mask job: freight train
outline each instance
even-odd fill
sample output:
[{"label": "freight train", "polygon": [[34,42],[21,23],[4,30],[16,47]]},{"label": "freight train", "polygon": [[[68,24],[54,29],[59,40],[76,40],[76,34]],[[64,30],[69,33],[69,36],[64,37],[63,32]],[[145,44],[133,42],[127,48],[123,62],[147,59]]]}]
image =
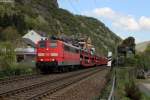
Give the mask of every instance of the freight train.
[{"label": "freight train", "polygon": [[81,49],[81,48],[65,42],[60,40],[55,40],[47,39],[45,40],[40,40],[37,44],[37,49],[36,64],[36,68],[40,70],[42,73],[46,73],[58,71],[60,72],[69,71],[81,68],[88,68],[101,65],[106,65],[108,61],[106,57],[102,57],[94,54],[92,54],[90,50]]}]

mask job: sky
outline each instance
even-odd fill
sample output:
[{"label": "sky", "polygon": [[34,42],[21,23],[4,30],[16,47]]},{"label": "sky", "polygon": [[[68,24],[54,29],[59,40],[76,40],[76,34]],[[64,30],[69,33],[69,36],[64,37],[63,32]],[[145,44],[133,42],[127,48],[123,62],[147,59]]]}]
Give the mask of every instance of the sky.
[{"label": "sky", "polygon": [[61,8],[66,9],[71,12],[75,14],[82,15],[91,16],[89,17],[94,17],[103,22],[111,30],[123,39],[128,37],[131,36],[135,37],[137,43],[145,41],[149,41],[150,39],[150,0],[58,0],[60,9]]}]

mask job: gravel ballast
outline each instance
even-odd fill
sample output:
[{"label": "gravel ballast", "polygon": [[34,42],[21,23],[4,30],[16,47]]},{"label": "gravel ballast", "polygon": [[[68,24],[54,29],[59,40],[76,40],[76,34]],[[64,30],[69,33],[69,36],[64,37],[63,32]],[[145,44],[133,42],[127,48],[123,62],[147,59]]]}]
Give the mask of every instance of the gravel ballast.
[{"label": "gravel ballast", "polygon": [[43,100],[92,100],[98,98],[102,89],[103,89],[106,83],[106,79],[105,76],[110,72],[108,71],[110,70],[106,69],[102,71],[100,71],[100,72],[93,75],[79,82],[67,87],[68,88],[66,88],[55,93],[49,97],[43,98]]}]

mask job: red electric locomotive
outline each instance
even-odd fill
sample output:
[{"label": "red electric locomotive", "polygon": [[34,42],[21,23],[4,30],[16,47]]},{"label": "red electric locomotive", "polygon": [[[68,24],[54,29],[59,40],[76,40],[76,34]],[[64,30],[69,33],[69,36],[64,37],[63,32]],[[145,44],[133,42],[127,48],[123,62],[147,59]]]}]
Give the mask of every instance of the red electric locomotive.
[{"label": "red electric locomotive", "polygon": [[79,48],[72,45],[59,40],[42,40],[38,42],[37,46],[37,50],[36,67],[41,70],[40,71],[44,72],[48,73],[47,72],[56,70],[63,71],[68,70],[68,69],[73,67],[74,66],[79,66],[80,64],[80,50]]}]

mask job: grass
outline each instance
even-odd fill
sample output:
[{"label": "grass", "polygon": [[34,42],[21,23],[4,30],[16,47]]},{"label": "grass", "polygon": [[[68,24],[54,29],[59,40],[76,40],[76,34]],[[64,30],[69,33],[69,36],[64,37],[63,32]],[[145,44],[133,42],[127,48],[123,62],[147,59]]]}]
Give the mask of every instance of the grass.
[{"label": "grass", "polygon": [[129,81],[128,77],[129,79],[128,69],[126,68],[121,69],[123,68],[117,68],[115,69],[116,71],[116,84],[117,82],[116,87],[117,85],[116,90],[116,94],[119,99],[119,100],[126,99],[127,99],[125,95],[125,90],[124,92],[125,86],[125,84],[129,82]]},{"label": "grass", "polygon": [[[137,82],[139,82],[139,80],[136,80],[136,79],[133,72],[135,72],[131,69],[133,68],[127,67],[123,68],[118,68],[114,69],[116,70],[117,83],[116,86],[117,84],[116,90],[116,94],[115,92],[117,99],[118,100],[150,100],[150,96],[149,96],[144,93],[143,93],[138,89]],[[143,79],[142,81],[144,81]]]},{"label": "grass", "polygon": [[14,76],[25,75],[29,75],[35,73],[34,68],[30,67],[32,66],[20,64],[16,64],[14,65],[10,66],[12,67],[7,67],[1,70],[0,73],[0,79]]},{"label": "grass", "polygon": [[[136,82],[137,84],[144,83],[149,84],[150,82],[150,80],[144,79],[137,79]],[[147,93],[142,92],[142,100],[150,100],[150,95],[145,94]]]},{"label": "grass", "polygon": [[150,100],[150,96],[145,94],[146,93],[142,93],[142,100]]},{"label": "grass", "polygon": [[109,96],[112,86],[112,82],[113,76],[115,73],[116,70],[116,82],[117,82],[115,86],[117,87],[115,87],[115,91],[114,95],[115,93],[115,98],[118,100],[129,100],[131,99],[126,96],[125,88],[125,84],[129,82],[129,72],[128,74],[130,67],[124,67],[122,68],[114,68],[113,71],[112,71],[110,76],[111,80],[109,80],[105,87],[100,96],[97,100],[104,99],[105,100],[106,99],[107,100]]},{"label": "grass", "polygon": [[99,99],[105,100],[106,99],[107,100],[111,89],[112,81],[112,76],[111,78],[112,74],[113,76],[112,71],[106,76],[107,80],[107,84],[106,84],[104,89],[102,91],[100,97],[95,100],[101,100]]}]

